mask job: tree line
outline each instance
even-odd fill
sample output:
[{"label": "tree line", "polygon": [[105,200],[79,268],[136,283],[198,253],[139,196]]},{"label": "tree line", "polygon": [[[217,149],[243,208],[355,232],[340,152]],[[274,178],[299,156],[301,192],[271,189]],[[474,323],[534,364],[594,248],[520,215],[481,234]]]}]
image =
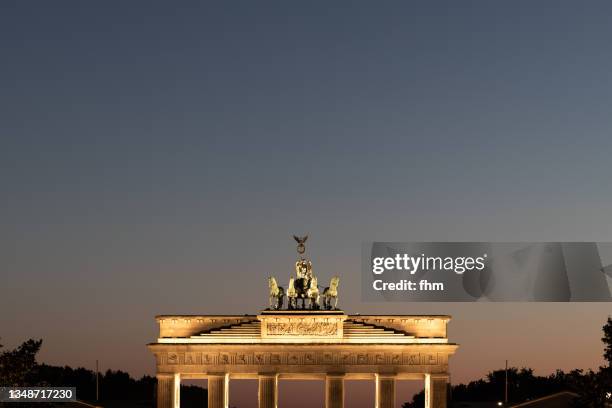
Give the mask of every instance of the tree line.
[{"label": "tree line", "polygon": [[[52,386],[75,387],[78,400],[92,402],[96,401],[96,372],[85,368],[72,368],[68,366],[62,367],[36,363],[36,356],[42,345],[42,340],[29,339],[14,349],[0,353],[0,386]],[[113,406],[112,401],[129,401],[129,407],[155,407],[156,386],[157,382],[156,378],[146,375],[138,379],[134,379],[126,372],[110,369],[98,375],[97,381],[100,400],[104,402],[104,406]],[[207,389],[193,385],[181,385],[181,408],[188,408],[194,407],[201,408],[207,399]]]}]

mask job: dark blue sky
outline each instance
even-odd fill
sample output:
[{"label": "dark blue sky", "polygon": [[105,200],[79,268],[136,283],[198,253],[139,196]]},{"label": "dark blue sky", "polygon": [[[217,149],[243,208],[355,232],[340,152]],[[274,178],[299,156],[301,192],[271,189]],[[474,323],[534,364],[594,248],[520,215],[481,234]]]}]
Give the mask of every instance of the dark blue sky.
[{"label": "dark blue sky", "polygon": [[[555,368],[594,367],[600,363],[599,329],[610,310],[609,305],[489,305],[379,305],[362,303],[358,295],[359,253],[361,241],[458,240],[585,240],[612,241],[610,171],[612,144],[612,3],[603,1],[338,3],[320,2],[82,2],[4,1],[0,6],[0,224],[1,271],[0,310],[3,344],[12,345],[28,336],[45,337],[44,358],[53,363],[91,365],[97,355],[108,355],[108,365],[137,373],[150,372],[154,364],[143,345],[155,336],[153,315],[160,313],[254,313],[266,303],[266,275],[288,276],[295,251],[289,234],[307,232],[316,272],[323,280],[340,273],[344,307],[348,312],[447,313],[456,316],[450,334],[464,344],[453,368],[460,380],[473,378],[501,365],[506,357],[496,350],[480,360],[483,344],[505,340],[492,333],[477,341],[470,336],[487,322],[512,338],[518,327],[533,326],[533,348],[510,357],[549,373]],[[579,329],[567,341],[578,341],[578,355],[550,348],[550,318]],[[116,356],[120,346],[134,354]],[[108,334],[120,332],[125,344]]]},{"label": "dark blue sky", "polygon": [[[293,196],[300,213],[311,213],[319,202],[329,211],[350,210],[357,205],[396,212],[409,208],[430,208],[431,200],[451,196],[477,198],[480,206],[503,204],[519,195],[529,200],[564,199],[569,186],[599,203],[611,197],[599,186],[606,185],[611,144],[609,118],[612,85],[609,19],[612,6],[606,3],[521,2],[503,5],[480,2],[385,4],[319,4],[255,3],[209,4],[125,3],[10,2],[2,5],[2,153],[10,205],[23,213],[22,193],[64,207],[69,196],[79,212],[102,198],[123,196],[153,202],[137,210],[143,217],[176,201],[188,206],[196,200],[219,200],[224,213],[240,211],[245,200],[254,200],[264,209],[276,202],[282,211]],[[451,199],[442,205],[465,206]]]}]

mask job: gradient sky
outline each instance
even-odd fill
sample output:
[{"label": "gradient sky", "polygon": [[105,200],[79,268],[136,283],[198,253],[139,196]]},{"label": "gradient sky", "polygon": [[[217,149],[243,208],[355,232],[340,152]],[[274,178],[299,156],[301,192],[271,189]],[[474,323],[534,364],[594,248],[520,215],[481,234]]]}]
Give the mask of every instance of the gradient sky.
[{"label": "gradient sky", "polygon": [[267,304],[267,275],[288,279],[296,253],[290,234],[310,233],[309,252],[320,280],[341,275],[340,304],[348,313],[451,313],[450,338],[462,345],[450,364],[454,382],[469,381],[505,364],[528,365],[542,375],[560,369],[597,367],[602,362],[601,327],[612,310],[611,304],[488,304],[364,303],[359,299],[360,248],[362,241],[580,241],[612,241],[610,170],[612,86],[612,3],[604,1],[476,2],[331,3],[327,2],[125,2],[3,1],[0,7],[0,322],[2,343],[11,348],[29,337],[43,337],[42,362],[93,368],[97,358],[105,368],[124,369],[135,375],[154,373],[154,360],[144,346],[156,338],[155,314],[255,313]]}]

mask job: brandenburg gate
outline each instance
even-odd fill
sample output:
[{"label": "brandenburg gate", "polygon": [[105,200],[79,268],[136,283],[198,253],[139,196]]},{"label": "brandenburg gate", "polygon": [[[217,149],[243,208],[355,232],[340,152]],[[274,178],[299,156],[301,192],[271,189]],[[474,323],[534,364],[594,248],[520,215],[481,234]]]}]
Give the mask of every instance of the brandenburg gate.
[{"label": "brandenburg gate", "polygon": [[[448,360],[458,346],[448,341],[447,326],[450,316],[430,315],[349,315],[336,308],[338,279],[333,277],[330,285],[321,295],[309,261],[300,257],[296,263],[296,276],[291,278],[287,291],[277,285],[274,278],[269,278],[270,294],[270,308],[256,315],[161,315],[156,318],[159,325],[159,338],[147,347],[155,355],[157,370],[157,408],[180,408],[180,384],[183,379],[208,379],[208,408],[229,408],[229,379],[258,379],[258,399],[260,408],[277,408],[279,379],[313,379],[325,381],[325,408],[340,408],[344,406],[344,380],[371,380],[375,382],[375,408],[393,408],[395,404],[395,384],[397,379],[424,380],[426,408],[445,408],[447,404]],[[306,238],[295,237],[298,242],[298,252],[302,255]],[[288,305],[284,309],[284,297]]]}]

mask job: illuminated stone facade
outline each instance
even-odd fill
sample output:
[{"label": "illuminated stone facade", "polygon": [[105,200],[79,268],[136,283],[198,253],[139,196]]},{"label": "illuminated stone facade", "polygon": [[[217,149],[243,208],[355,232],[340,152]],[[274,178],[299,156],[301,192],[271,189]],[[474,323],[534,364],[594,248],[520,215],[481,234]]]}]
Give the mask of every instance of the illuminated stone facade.
[{"label": "illuminated stone facade", "polygon": [[448,379],[448,358],[457,350],[457,345],[448,342],[447,331],[448,316],[348,315],[340,311],[266,311],[256,316],[157,316],[160,329],[158,342],[147,345],[156,358],[158,382],[157,408],[180,408],[180,379],[208,379],[208,407],[213,408],[227,408],[229,404],[229,378],[259,380],[259,408],[277,408],[278,379],[324,379],[326,388],[325,407],[334,408],[344,407],[344,379],[372,379],[376,385],[375,407],[380,408],[393,408],[395,403],[395,379],[423,379],[425,384],[427,408],[446,408],[446,391]]}]

